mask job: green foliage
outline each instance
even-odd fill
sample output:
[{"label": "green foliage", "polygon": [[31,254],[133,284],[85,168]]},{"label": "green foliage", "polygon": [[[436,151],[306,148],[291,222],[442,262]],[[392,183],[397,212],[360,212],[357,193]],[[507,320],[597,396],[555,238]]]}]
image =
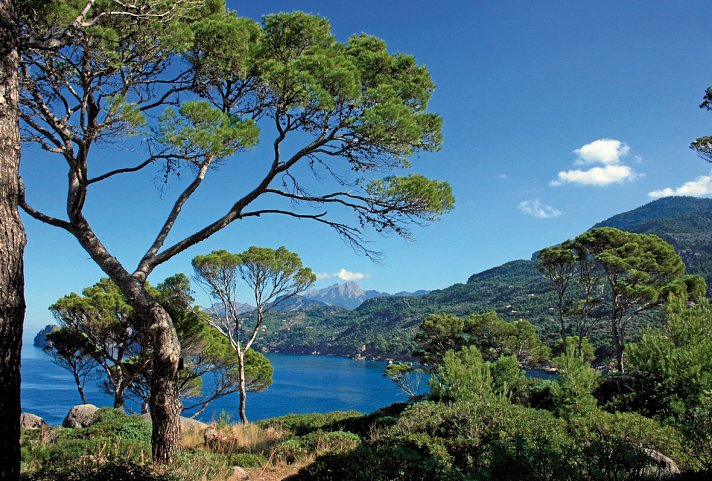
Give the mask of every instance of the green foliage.
[{"label": "green foliage", "polygon": [[385,444],[373,444],[360,447],[351,452],[341,453],[332,453],[320,457],[313,463],[302,469],[296,477],[294,481],[392,481],[396,480],[411,481],[465,481],[464,477],[454,468],[438,459],[425,456],[415,448],[399,445],[393,446]]},{"label": "green foliage", "polygon": [[430,380],[431,398],[447,402],[460,401],[491,401],[495,396],[493,382],[488,363],[484,362],[480,353],[475,346],[466,346],[459,352],[449,351],[445,354],[443,366]]},{"label": "green foliage", "polygon": [[47,465],[30,474],[25,474],[21,477],[22,481],[54,481],[58,480],[69,481],[176,481],[172,476],[157,472],[149,466],[122,460],[117,460],[101,463],[76,463],[66,462],[62,465]]},{"label": "green foliage", "polygon": [[392,177],[381,180],[372,180],[365,189],[377,202],[401,204],[405,206],[409,204],[413,205],[412,211],[403,211],[407,215],[416,215],[428,221],[438,220],[441,214],[450,211],[454,208],[454,198],[449,184],[428,179],[421,175],[414,174],[404,177]]},{"label": "green foliage", "polygon": [[137,415],[127,416],[119,409],[102,408],[98,411],[96,421],[86,428],[77,429],[53,428],[50,444],[38,439],[26,438],[23,443],[24,453],[23,463],[27,466],[28,472],[33,472],[42,467],[49,473],[55,471],[64,471],[82,464],[90,464],[89,459],[139,463],[150,458],[151,423]]},{"label": "green foliage", "polygon": [[680,437],[674,430],[662,427],[655,421],[633,413],[617,413],[613,414],[598,410],[591,410],[584,416],[576,416],[569,421],[569,428],[572,438],[576,443],[576,454],[578,458],[585,461],[577,470],[582,479],[606,480],[621,479],[631,480],[644,479],[647,475],[654,479],[657,473],[652,469],[653,463],[649,456],[644,450],[649,449],[663,453],[674,459],[681,460]]},{"label": "green foliage", "polygon": [[643,414],[661,419],[683,420],[688,410],[702,406],[712,395],[712,313],[712,308],[706,299],[702,299],[699,304],[688,307],[684,298],[672,298],[668,306],[668,318],[665,327],[661,330],[647,329],[637,344],[631,345],[629,349],[629,358],[631,366],[637,374],[642,387],[636,392],[635,405]]},{"label": "green foliage", "polygon": [[478,346],[487,360],[494,360],[502,356],[515,356],[518,362],[538,363],[548,358],[551,351],[542,343],[537,332],[529,321],[523,320],[516,320],[512,322],[504,321],[494,312],[468,316],[465,320],[465,331],[469,337],[469,343]]},{"label": "green foliage", "polygon": [[[243,280],[255,293],[257,304],[274,301],[277,306],[280,297],[290,296],[308,289],[316,280],[316,276],[310,268],[303,266],[300,257],[295,253],[291,252],[282,246],[277,249],[263,248],[253,246],[240,254],[241,262],[237,267]],[[262,293],[258,299],[258,293]]]},{"label": "green foliage", "polygon": [[526,378],[524,370],[521,369],[517,360],[514,356],[503,356],[488,364],[492,378],[492,384],[496,393],[508,397],[510,401],[519,404],[527,404],[529,395],[529,383]]},{"label": "green foliage", "polygon": [[591,343],[588,338],[585,337],[580,339],[576,336],[567,336],[565,340],[559,340],[552,352],[557,355],[557,356],[570,351],[582,357],[585,362],[589,364],[593,362],[596,358],[595,353],[595,348]]},{"label": "green foliage", "polygon": [[455,315],[439,314],[432,314],[424,319],[414,339],[420,344],[420,348],[415,352],[420,358],[422,364],[435,368],[443,363],[445,354],[449,351],[456,351],[463,347],[465,342],[464,335],[464,328],[465,324],[463,319]]},{"label": "green foliage", "polygon": [[363,414],[356,411],[335,411],[330,413],[296,414],[291,414],[262,421],[256,423],[259,427],[268,428],[273,426],[285,429],[297,436],[302,436],[328,427],[332,430],[338,430],[340,423],[349,420],[363,416]]},{"label": "green foliage", "polygon": [[421,358],[421,362],[429,366],[431,370],[436,369],[443,361],[444,357],[449,350],[459,350],[466,346],[475,346],[486,360],[495,360],[502,356],[514,356],[518,362],[536,363],[546,359],[550,353],[549,349],[543,345],[536,331],[528,321],[518,320],[511,322],[504,321],[494,312],[470,315],[464,318],[445,314],[430,315],[424,320],[416,337],[421,347],[414,353]]},{"label": "green foliage", "polygon": [[396,424],[351,452],[321,456],[310,466],[303,469],[297,479],[351,480],[470,479],[498,481],[526,480],[537,481],[633,481],[647,479],[659,479],[660,473],[644,449],[651,449],[681,460],[679,438],[675,432],[639,415],[631,414],[612,414],[594,410],[583,416],[559,418],[548,412],[500,402],[485,403],[459,402],[447,404],[423,402],[413,404],[401,414]]},{"label": "green foliage", "polygon": [[558,369],[557,388],[554,392],[557,413],[565,415],[575,414],[583,415],[595,409],[597,401],[592,394],[600,382],[600,374],[595,370],[579,355],[572,351],[567,351],[554,360],[554,366]]},{"label": "green foliage", "polygon": [[281,463],[292,464],[296,462],[305,460],[309,453],[307,448],[302,444],[300,439],[295,438],[291,438],[283,441],[274,446],[269,456],[277,462]]},{"label": "green foliage", "polygon": [[321,454],[327,452],[343,452],[350,451],[361,445],[361,438],[357,435],[353,433],[345,431],[333,431],[331,432],[318,430],[310,433],[301,438],[301,444],[311,453]]},{"label": "green foliage", "polygon": [[251,147],[257,144],[259,136],[259,129],[252,119],[243,120],[212,108],[207,101],[188,101],[181,104],[178,113],[168,107],[160,117],[156,140],[175,151],[175,155],[194,163],[200,165],[207,160],[227,158],[239,150]]}]

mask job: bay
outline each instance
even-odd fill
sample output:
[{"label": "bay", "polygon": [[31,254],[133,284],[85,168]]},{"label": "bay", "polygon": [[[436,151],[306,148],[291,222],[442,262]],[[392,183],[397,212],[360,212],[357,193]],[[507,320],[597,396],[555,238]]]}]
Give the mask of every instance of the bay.
[{"label": "bay", "polygon": [[[293,413],[328,412],[338,410],[355,410],[367,413],[399,401],[405,401],[406,397],[393,383],[383,376],[386,363],[375,361],[356,361],[347,358],[312,355],[297,355],[269,353],[268,357],[274,368],[273,384],[265,391],[257,393],[247,393],[247,417],[252,421]],[[26,344],[23,350],[21,395],[23,411],[38,415],[53,425],[60,424],[72,406],[82,403],[70,373],[59,367],[40,349]],[[238,394],[233,394],[215,401],[197,418],[207,422],[220,418],[221,414],[234,420],[237,416]],[[85,389],[88,401],[100,407],[112,405],[112,398],[101,392],[97,384],[90,384]]]}]

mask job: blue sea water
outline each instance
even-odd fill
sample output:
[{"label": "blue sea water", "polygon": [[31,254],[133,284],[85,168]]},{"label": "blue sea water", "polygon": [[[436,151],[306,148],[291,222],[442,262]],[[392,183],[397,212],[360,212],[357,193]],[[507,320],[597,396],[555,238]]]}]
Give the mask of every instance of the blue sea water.
[{"label": "blue sea water", "polygon": [[[248,393],[246,406],[248,419],[254,421],[294,413],[320,413],[341,410],[355,410],[368,413],[393,403],[406,400],[406,396],[389,380],[383,376],[386,363],[375,361],[356,361],[347,358],[315,355],[297,355],[270,353],[268,357],[274,368],[273,383],[267,390],[257,393]],[[30,342],[25,342],[22,354],[22,381],[21,394],[23,411],[38,415],[53,425],[60,424],[70,409],[81,401],[71,374],[53,363],[50,357]],[[238,393],[214,401],[198,418],[207,422],[218,419],[223,411],[233,419],[237,419]],[[87,401],[98,406],[112,406],[113,398],[101,392],[98,385],[94,383],[84,387]],[[527,377],[550,378],[551,374],[539,371],[527,371]]]},{"label": "blue sea water", "polygon": [[[274,368],[273,384],[265,391],[257,393],[247,393],[247,417],[252,421],[293,413],[328,412],[338,410],[357,410],[365,413],[407,399],[394,384],[382,375],[385,368],[385,362],[367,361],[356,361],[346,358],[310,355],[267,354]],[[51,424],[60,424],[71,407],[81,403],[75,384],[69,372],[59,367],[40,349],[26,343],[23,350],[22,367],[22,410],[40,416]],[[214,401],[198,419],[209,421],[219,418],[223,410],[233,418],[237,417],[238,394],[234,394]],[[97,384],[85,387],[87,401],[98,406],[111,406],[113,401],[111,397],[101,392]]]}]

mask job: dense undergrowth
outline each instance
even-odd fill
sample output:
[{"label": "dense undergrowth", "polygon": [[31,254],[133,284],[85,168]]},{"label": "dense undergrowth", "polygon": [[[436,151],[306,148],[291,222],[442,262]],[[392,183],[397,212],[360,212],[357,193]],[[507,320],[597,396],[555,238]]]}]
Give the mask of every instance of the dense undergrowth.
[{"label": "dense undergrowth", "polygon": [[[635,413],[610,413],[597,408],[579,414],[557,415],[549,411],[515,404],[501,398],[475,400],[447,402],[426,401],[409,404],[397,404],[366,415],[353,411],[279,417],[246,426],[218,423],[216,427],[219,437],[206,445],[200,432],[184,432],[184,448],[172,466],[155,469],[150,465],[150,424],[138,416],[127,416],[114,410],[102,409],[97,422],[86,428],[74,429],[57,428],[23,432],[23,468],[25,481],[172,481],[229,480],[233,466],[259,468],[289,464],[303,466],[296,480],[435,480],[602,480],[701,479],[710,462],[694,452],[700,445],[690,446],[681,431]],[[654,451],[674,459],[686,473],[672,476],[649,455]]]}]

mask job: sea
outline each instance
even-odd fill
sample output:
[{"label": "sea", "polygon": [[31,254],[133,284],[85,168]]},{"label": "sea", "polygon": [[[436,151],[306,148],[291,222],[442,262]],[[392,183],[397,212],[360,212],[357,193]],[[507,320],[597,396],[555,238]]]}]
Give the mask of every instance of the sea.
[{"label": "sea", "polygon": [[[322,413],[334,411],[353,410],[368,413],[397,402],[407,401],[407,397],[393,382],[383,376],[387,363],[383,361],[354,360],[349,358],[319,355],[301,355],[274,353],[266,353],[274,369],[272,385],[263,392],[248,393],[246,403],[247,417],[251,422],[293,413]],[[22,411],[38,415],[51,425],[60,425],[70,409],[82,403],[70,372],[56,365],[40,348],[32,345],[31,339],[26,339],[22,353],[22,383],[21,387]],[[237,408],[240,396],[236,393],[214,400],[196,419],[209,422],[221,419],[237,421]],[[113,398],[101,391],[97,382],[85,386],[85,394],[89,402],[100,407],[113,406]],[[550,373],[532,370],[526,372],[528,377],[552,378]],[[422,382],[421,389],[427,389],[427,382]]]},{"label": "sea", "polygon": [[[265,391],[247,394],[246,409],[248,420],[253,421],[285,415],[291,413],[321,413],[340,410],[355,410],[366,413],[408,399],[393,382],[383,376],[386,363],[379,361],[358,361],[347,358],[317,355],[301,355],[266,353],[273,366],[273,384]],[[54,364],[50,357],[30,342],[25,342],[22,354],[22,382],[21,389],[22,411],[38,415],[51,425],[61,424],[70,409],[81,401],[71,374],[66,370]],[[214,401],[197,419],[208,422],[222,418],[236,420],[239,395],[235,393]],[[85,386],[85,394],[89,402],[100,407],[113,405],[113,398],[101,392],[97,383]]]}]

